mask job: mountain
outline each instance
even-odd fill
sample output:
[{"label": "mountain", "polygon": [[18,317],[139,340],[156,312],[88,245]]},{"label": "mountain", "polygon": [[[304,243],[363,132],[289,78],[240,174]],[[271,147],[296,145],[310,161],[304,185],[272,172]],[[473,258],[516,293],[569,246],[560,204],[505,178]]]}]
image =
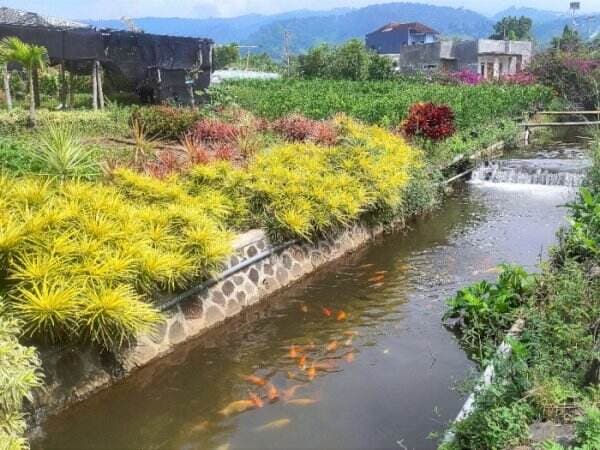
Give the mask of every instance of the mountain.
[{"label": "mountain", "polygon": [[519,17],[523,16],[533,19],[534,26],[545,23],[555,21],[566,15],[565,13],[558,12],[554,11],[542,10],[526,7],[519,7],[513,6],[509,8],[499,12],[492,17],[495,22],[500,21],[503,17],[514,16]]},{"label": "mountain", "polygon": [[[335,44],[353,38],[363,39],[366,34],[391,21],[419,21],[431,26],[447,36],[458,37],[484,37],[491,32],[492,21],[482,15],[466,9],[443,7],[411,3],[389,3],[356,9],[342,8],[325,11],[300,10],[276,15],[247,15],[230,18],[189,19],[185,18],[157,18],[153,17],[133,18],[134,24],[149,33],[212,38],[218,43],[237,42],[243,44],[259,46],[259,51],[265,52],[279,58],[282,54],[284,31],[290,32],[290,50],[295,53],[306,50],[314,45],[324,42]],[[119,20],[85,20],[88,24],[101,28],[123,29],[125,25]]]},{"label": "mountain", "polygon": [[304,51],[320,43],[340,43],[352,38],[363,39],[366,34],[389,22],[421,22],[439,31],[447,37],[485,37],[491,33],[492,22],[481,14],[462,8],[454,8],[412,3],[390,3],[369,6],[333,16],[324,15],[317,17],[309,17],[281,20],[262,26],[243,41],[248,44],[257,45],[275,57],[282,56],[283,38],[284,31],[290,32],[290,49],[295,53]]},{"label": "mountain", "polygon": [[[331,10],[323,11],[300,10],[272,15],[251,14],[230,18],[208,18],[204,19],[184,18],[176,18],[142,17],[133,19],[135,25],[148,33],[195,37],[210,37],[218,43],[241,42],[262,27],[275,22],[308,17],[317,17],[321,15],[333,16],[349,12],[350,8],[340,8]],[[125,24],[120,20],[82,20],[88,24],[100,28],[125,29]]]}]

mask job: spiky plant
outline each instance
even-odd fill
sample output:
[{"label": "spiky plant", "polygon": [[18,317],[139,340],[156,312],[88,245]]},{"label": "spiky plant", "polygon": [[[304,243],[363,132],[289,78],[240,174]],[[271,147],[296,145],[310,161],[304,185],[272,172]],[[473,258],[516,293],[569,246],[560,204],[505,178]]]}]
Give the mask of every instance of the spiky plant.
[{"label": "spiky plant", "polygon": [[141,334],[151,332],[154,326],[163,320],[158,311],[150,305],[143,302],[141,298],[130,286],[122,285],[114,286],[99,285],[88,288],[83,294],[84,304],[78,316],[89,333],[89,338],[91,342],[107,349],[116,349],[129,342]]},{"label": "spiky plant", "polygon": [[78,329],[77,316],[80,306],[80,289],[70,286],[63,280],[56,279],[52,281],[44,280],[40,283],[35,283],[31,285],[22,285],[12,294],[14,315],[23,321],[25,334],[32,336],[40,336],[52,342],[58,342],[68,335],[76,334]]},{"label": "spiky plant", "polygon": [[37,162],[41,169],[42,173],[63,179],[80,177],[85,178],[92,178],[100,174],[99,164],[94,155],[93,151],[84,147],[77,138],[73,127],[64,123],[60,124],[48,123],[38,137],[38,146],[33,146],[29,151],[31,158]]},{"label": "spiky plant", "polygon": [[145,160],[154,150],[156,143],[156,138],[148,135],[144,124],[139,119],[133,119],[131,125],[131,132],[134,142],[135,153],[134,156],[135,163],[138,164]]}]

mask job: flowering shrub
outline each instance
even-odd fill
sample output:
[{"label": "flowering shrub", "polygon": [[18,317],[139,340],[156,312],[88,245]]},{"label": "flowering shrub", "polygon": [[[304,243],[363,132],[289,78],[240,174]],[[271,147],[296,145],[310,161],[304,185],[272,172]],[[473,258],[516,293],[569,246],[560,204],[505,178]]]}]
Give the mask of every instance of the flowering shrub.
[{"label": "flowering shrub", "polygon": [[532,85],[537,83],[537,78],[534,74],[527,72],[520,72],[515,74],[509,75],[505,75],[501,77],[500,81],[507,84],[521,85],[523,86]]},{"label": "flowering shrub", "polygon": [[481,75],[468,69],[463,69],[463,70],[449,74],[450,78],[455,81],[462,84],[473,85],[477,85],[481,83],[485,79]]},{"label": "flowering shrub", "polygon": [[280,119],[275,122],[272,127],[275,131],[291,141],[298,142],[303,142],[310,141],[324,145],[335,145],[337,138],[337,133],[333,126],[328,122],[312,120],[301,115],[294,114]]},{"label": "flowering shrub", "polygon": [[443,105],[436,105],[432,103],[416,103],[410,108],[408,117],[402,126],[404,133],[409,137],[419,136],[434,140],[442,140],[453,135],[455,131],[454,118],[454,114],[450,107]]}]

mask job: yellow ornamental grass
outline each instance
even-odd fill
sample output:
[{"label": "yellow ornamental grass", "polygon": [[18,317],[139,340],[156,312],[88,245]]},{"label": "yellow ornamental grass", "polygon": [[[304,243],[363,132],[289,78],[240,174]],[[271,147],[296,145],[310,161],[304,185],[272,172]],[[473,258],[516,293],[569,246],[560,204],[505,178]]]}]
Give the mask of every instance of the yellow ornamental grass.
[{"label": "yellow ornamental grass", "polygon": [[[231,251],[231,235],[212,217],[226,215],[227,207],[219,204],[219,194],[207,200],[187,194],[188,185],[178,180],[156,180],[142,175],[126,173],[123,178],[129,181],[112,185],[78,181],[26,178],[0,179],[0,183],[8,188],[0,192],[0,260],[7,266],[6,279],[0,279],[0,286],[9,293],[13,313],[27,324],[25,331],[29,335],[46,337],[54,341],[67,340],[88,340],[103,347],[114,348],[149,330],[161,319],[149,300],[156,291],[173,290],[186,287],[196,279],[210,275]],[[35,192],[44,193],[37,198]]]}]

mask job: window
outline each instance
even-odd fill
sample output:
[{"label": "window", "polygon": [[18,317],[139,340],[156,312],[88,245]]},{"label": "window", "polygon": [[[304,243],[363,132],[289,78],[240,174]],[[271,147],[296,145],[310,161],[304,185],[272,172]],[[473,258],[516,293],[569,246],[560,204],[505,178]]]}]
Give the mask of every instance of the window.
[{"label": "window", "polygon": [[480,68],[480,75],[483,76],[485,75],[485,64],[483,63],[481,63]]}]

